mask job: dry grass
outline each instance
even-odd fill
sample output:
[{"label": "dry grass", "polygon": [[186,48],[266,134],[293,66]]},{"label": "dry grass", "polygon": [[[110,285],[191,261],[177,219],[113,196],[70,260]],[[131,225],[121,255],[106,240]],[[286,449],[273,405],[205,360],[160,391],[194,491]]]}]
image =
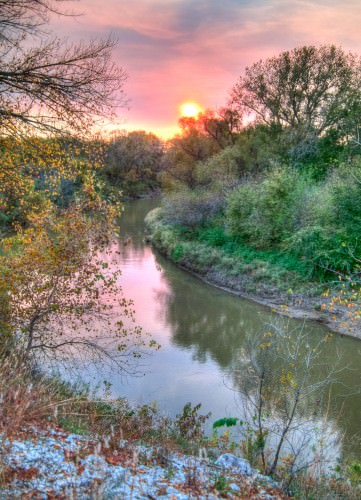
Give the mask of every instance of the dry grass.
[{"label": "dry grass", "polygon": [[[85,433],[89,435],[85,449],[80,450],[82,454],[100,453],[109,464],[128,466],[142,464],[152,465],[156,462],[163,465],[173,451],[185,451],[195,454],[203,447],[207,447],[207,443],[200,429],[206,417],[199,414],[197,407],[184,409],[175,421],[159,415],[156,406],[148,405],[132,408],[126,400],[110,401],[95,401],[87,398],[86,392],[78,392],[62,382],[40,374],[33,369],[20,353],[13,348],[3,347],[0,353],[0,431],[3,448],[0,453],[0,485],[4,483],[9,472],[1,460],[2,453],[6,453],[5,438],[9,444],[12,439],[24,438],[34,434],[34,428],[45,430],[50,427],[77,433]],[[360,491],[358,486],[347,481],[329,481],[314,482],[307,478],[296,478],[291,488],[294,498],[339,498],[356,499]],[[131,443],[146,443],[154,447],[150,456],[146,451],[135,456]],[[198,488],[197,471],[193,470],[186,479],[190,491],[196,492]],[[254,491],[249,490],[244,498],[253,498]],[[187,416],[186,436],[181,429]],[[69,460],[77,460],[76,456],[68,456]],[[208,446],[214,447],[211,439]],[[192,434],[190,427],[194,430]]]}]

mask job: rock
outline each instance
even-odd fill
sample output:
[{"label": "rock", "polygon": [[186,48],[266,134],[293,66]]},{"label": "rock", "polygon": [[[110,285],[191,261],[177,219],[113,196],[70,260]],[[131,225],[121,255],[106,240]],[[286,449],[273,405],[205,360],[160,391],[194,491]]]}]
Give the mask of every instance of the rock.
[{"label": "rock", "polygon": [[82,475],[85,479],[86,476],[92,479],[104,479],[108,472],[108,467],[106,462],[104,458],[97,455],[89,455],[81,462],[84,467],[84,471]]},{"label": "rock", "polygon": [[253,471],[248,461],[248,460],[241,458],[229,453],[227,453],[220,456],[215,463],[217,465],[226,469],[238,469],[238,471],[241,475],[245,475],[247,476],[252,475]]}]

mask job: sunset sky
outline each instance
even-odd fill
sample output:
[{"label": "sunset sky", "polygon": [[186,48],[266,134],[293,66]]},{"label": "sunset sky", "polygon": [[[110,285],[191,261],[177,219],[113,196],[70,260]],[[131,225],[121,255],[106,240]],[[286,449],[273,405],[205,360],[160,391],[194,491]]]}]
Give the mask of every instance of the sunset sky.
[{"label": "sunset sky", "polygon": [[129,76],[125,90],[130,100],[128,109],[119,110],[119,119],[115,126],[128,130],[141,129],[152,131],[166,138],[176,132],[180,104],[189,101],[195,102],[204,108],[216,108],[225,104],[230,89],[246,66],[260,59],[275,55],[284,50],[307,44],[324,44],[333,43],[353,52],[361,52],[361,0],[131,0],[82,0],[66,7],[82,15],[75,18],[59,18],[54,21],[54,28],[61,34],[72,40],[106,36],[111,32],[120,42],[114,53],[114,60],[125,69]]}]

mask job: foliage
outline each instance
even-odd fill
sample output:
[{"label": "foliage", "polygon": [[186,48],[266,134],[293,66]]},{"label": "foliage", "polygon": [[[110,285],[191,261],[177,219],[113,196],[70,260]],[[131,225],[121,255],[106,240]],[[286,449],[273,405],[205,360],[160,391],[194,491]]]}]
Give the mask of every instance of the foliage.
[{"label": "foliage", "polygon": [[248,173],[244,164],[242,155],[240,149],[236,146],[229,146],[224,149],[203,162],[201,162],[195,167],[196,171],[195,172],[197,183],[200,187],[221,193],[225,193],[235,187],[239,182],[240,178]]},{"label": "foliage", "polygon": [[204,415],[200,415],[199,411],[201,407],[201,403],[192,407],[191,403],[187,403],[184,407],[182,413],[176,416],[175,424],[176,428],[178,428],[180,435],[188,441],[192,441],[194,443],[200,443],[204,436],[204,423],[210,418],[210,413]]},{"label": "foliage", "polygon": [[282,294],[302,291],[306,293],[305,285],[308,284],[308,294],[313,293],[316,284],[309,281],[310,268],[307,263],[280,251],[272,250],[260,251],[246,245],[235,243],[222,227],[212,223],[203,227],[175,226],[165,222],[162,210],[156,209],[147,214],[146,223],[151,240],[159,250],[173,260],[177,256],[177,262],[186,268],[205,276],[209,276],[210,280],[221,286],[227,286],[239,291],[251,293],[258,292],[265,296],[273,296],[275,290]]},{"label": "foliage", "polygon": [[141,131],[137,131],[117,136],[112,139],[107,147],[107,154],[104,167],[102,171],[110,186],[115,186],[121,189],[125,194],[132,195],[136,195],[140,190],[144,191],[154,189],[159,186],[159,175],[164,152],[162,142],[154,134]]},{"label": "foliage", "polygon": [[205,190],[191,191],[193,190],[183,189],[169,195],[164,199],[164,207],[165,221],[176,225],[192,227],[204,224],[211,219],[222,210],[224,203],[224,197],[217,192],[213,192]]},{"label": "foliage", "polygon": [[95,173],[103,165],[104,151],[104,146],[102,142],[96,139],[84,141],[71,137],[60,137],[51,139],[33,136],[26,139],[13,139],[5,138],[1,140],[0,147],[1,168],[0,173],[0,222],[3,230],[14,228],[19,225],[28,226],[51,211],[54,204],[65,208],[69,203],[82,200],[85,209],[86,203],[90,209],[92,204],[97,206],[100,202],[99,195],[100,190]]},{"label": "foliage", "polygon": [[243,184],[230,196],[226,215],[230,232],[235,238],[252,244],[260,248],[265,248],[279,244],[292,231],[292,206],[295,202],[300,191],[305,189],[303,179],[295,172],[286,168],[275,168],[259,182],[250,181]]},{"label": "foliage", "polygon": [[[0,283],[0,292],[8,297],[8,323],[29,356],[38,350],[37,359],[41,355],[55,357],[60,355],[64,358],[74,355],[76,347],[81,347],[92,355],[112,358],[125,370],[131,362],[131,356],[139,357],[141,349],[146,343],[139,327],[131,326],[134,321],[131,303],[123,297],[118,282],[118,273],[107,272],[108,264],[100,259],[98,253],[102,246],[110,240],[108,232],[112,230],[112,209],[105,209],[105,218],[99,222],[89,219],[83,214],[82,207],[73,206],[66,209],[64,213],[47,215],[34,226],[18,232],[17,236],[2,240],[0,263],[1,274]],[[112,340],[114,356],[108,352],[108,344]],[[107,217],[109,218],[108,228],[104,223]],[[128,319],[128,324],[124,324],[124,317]],[[86,337],[80,332],[87,332]],[[107,295],[109,300],[103,301]]]},{"label": "foliage", "polygon": [[310,135],[298,142],[290,142],[289,149],[288,160],[297,168],[306,171],[309,176],[316,181],[324,180],[333,168],[338,167],[341,162],[351,153],[342,140],[341,134],[336,129],[330,129],[324,133],[320,138],[314,135]]},{"label": "foliage", "polygon": [[[212,114],[200,115],[196,118],[181,118],[179,122],[182,132],[168,141],[162,165],[163,174],[162,175],[164,185],[173,189],[180,185],[181,189],[186,188],[192,190],[196,189],[199,185],[196,168],[199,163],[203,162],[221,150],[220,139],[218,136],[218,126],[221,122]],[[232,135],[227,126],[226,137],[231,137]],[[228,138],[225,144],[228,145]]]},{"label": "foliage", "polygon": [[240,162],[242,166],[241,173],[241,177],[245,175],[256,176],[275,165],[281,162],[286,162],[288,158],[289,141],[285,140],[285,133],[280,126],[273,123],[270,125],[266,125],[259,123],[250,123],[247,127],[243,128],[238,135],[235,142],[239,152]]},{"label": "foliage", "polygon": [[261,122],[269,125],[273,123],[286,127],[299,130],[302,135],[313,132],[318,136],[331,127],[335,126],[348,109],[358,89],[358,70],[360,62],[357,57],[346,53],[333,45],[316,47],[312,46],[305,46],[284,52],[279,55],[263,61],[258,61],[246,69],[245,76],[241,77],[233,89],[232,96],[232,103],[242,111],[252,115]]},{"label": "foliage", "polygon": [[330,276],[335,271],[346,273],[352,271],[355,263],[353,256],[360,253],[359,231],[361,220],[360,203],[361,189],[358,180],[360,166],[359,162],[343,165],[323,183],[313,186],[312,190],[305,192],[302,198],[302,202],[297,208],[301,211],[298,217],[299,223],[290,239],[285,242],[286,247],[297,255],[313,262],[320,272]]},{"label": "foliage", "polygon": [[196,117],[180,117],[179,124],[183,131],[183,132],[197,134],[200,136],[207,137],[214,146],[222,149],[234,143],[234,139],[237,133],[240,129],[240,117],[238,112],[230,106],[226,108],[221,108],[216,112],[211,110],[207,110],[198,114]]},{"label": "foliage", "polygon": [[284,168],[277,168],[270,171],[260,180],[251,180],[244,183],[229,196],[226,212],[226,225],[230,234],[237,241],[252,245],[257,248],[269,248],[282,249],[299,258],[307,261],[312,271],[320,276],[330,276],[330,270],[345,272],[351,271],[354,262],[348,248],[355,254],[359,254],[360,200],[360,184],[358,180],[359,162],[342,166],[324,181],[317,183],[295,170]]}]

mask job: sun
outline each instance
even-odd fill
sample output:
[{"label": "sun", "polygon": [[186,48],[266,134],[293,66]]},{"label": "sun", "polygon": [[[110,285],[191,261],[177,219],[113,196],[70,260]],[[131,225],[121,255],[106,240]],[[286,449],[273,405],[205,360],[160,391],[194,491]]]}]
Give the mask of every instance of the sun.
[{"label": "sun", "polygon": [[186,102],[180,105],[180,113],[182,117],[195,117],[200,113],[202,112],[202,109],[200,105],[194,102]]}]

